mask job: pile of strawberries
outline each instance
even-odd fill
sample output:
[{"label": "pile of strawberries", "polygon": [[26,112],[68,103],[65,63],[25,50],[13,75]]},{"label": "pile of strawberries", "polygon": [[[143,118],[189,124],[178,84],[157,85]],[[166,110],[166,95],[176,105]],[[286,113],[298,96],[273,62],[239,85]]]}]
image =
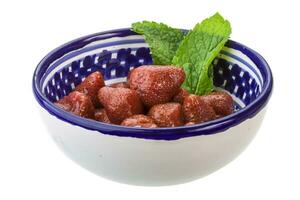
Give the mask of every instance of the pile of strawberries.
[{"label": "pile of strawberries", "polygon": [[181,84],[185,81],[185,73],[181,68],[170,66],[157,66],[150,65],[139,67],[131,71],[127,78],[127,82],[114,84],[106,86],[101,72],[95,72],[91,74],[68,95],[59,100],[55,104],[64,110],[79,116],[96,120],[102,122],[126,126],[151,128],[160,127],[173,127],[187,125],[191,125],[208,121],[228,115],[233,112],[233,99],[225,92],[213,92],[209,95],[199,96],[193,94],[189,94],[186,90],[181,88]]}]

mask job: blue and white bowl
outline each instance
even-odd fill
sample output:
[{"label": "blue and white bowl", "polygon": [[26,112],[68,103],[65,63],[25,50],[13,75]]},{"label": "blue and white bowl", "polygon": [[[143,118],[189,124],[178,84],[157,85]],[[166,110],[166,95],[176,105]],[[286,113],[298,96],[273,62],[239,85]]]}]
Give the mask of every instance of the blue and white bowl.
[{"label": "blue and white bowl", "polygon": [[103,177],[120,182],[138,185],[165,185],[176,184],[194,180],[209,174],[224,166],[239,155],[251,141],[261,125],[272,90],[272,75],[268,64],[258,53],[243,45],[234,41],[229,41],[214,62],[214,82],[216,89],[229,91],[235,101],[235,112],[228,116],[212,121],[196,125],[171,128],[133,128],[107,124],[79,117],[64,111],[54,105],[55,101],[66,95],[89,74],[95,71],[101,71],[107,83],[114,83],[124,81],[129,71],[141,65],[152,64],[152,60],[149,48],[143,37],[127,29],[119,29],[86,36],[72,41],[63,45],[49,53],[38,65],[33,76],[33,91],[37,101],[40,105],[42,117],[52,137],[66,155],[83,167]]}]

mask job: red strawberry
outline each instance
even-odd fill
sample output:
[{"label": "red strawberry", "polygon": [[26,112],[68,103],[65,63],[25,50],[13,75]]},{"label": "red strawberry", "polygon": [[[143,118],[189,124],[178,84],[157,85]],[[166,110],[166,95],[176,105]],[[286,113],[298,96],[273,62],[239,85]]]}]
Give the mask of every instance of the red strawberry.
[{"label": "red strawberry", "polygon": [[170,66],[159,66],[149,65],[147,66],[142,66],[135,69],[131,71],[128,82],[131,89],[133,89],[137,91],[142,101],[146,106],[150,107],[157,104],[168,103],[178,91],[185,78],[185,74],[182,68]]},{"label": "red strawberry", "polygon": [[120,124],[124,126],[137,127],[154,128],[155,128],[158,126],[155,124],[153,119],[148,116],[140,114],[136,115],[134,115],[130,117],[125,119],[125,120]]},{"label": "red strawberry", "polygon": [[98,93],[98,97],[100,102],[104,107],[111,122],[116,124],[120,124],[123,120],[133,115],[142,113],[143,111],[143,107],[139,97],[136,91],[126,88],[118,88],[104,87],[100,89]]},{"label": "red strawberry", "polygon": [[185,97],[189,95],[189,93],[186,89],[180,88],[178,93],[173,97],[173,101],[176,102],[180,103],[181,105],[183,102]]},{"label": "red strawberry", "polygon": [[83,93],[87,95],[91,98],[93,104],[97,107],[100,105],[97,96],[98,90],[104,86],[105,86],[104,80],[102,74],[98,71],[97,71],[87,76],[85,80],[77,86],[76,85],[75,91],[78,91]]},{"label": "red strawberry", "polygon": [[184,124],[184,120],[182,110],[182,106],[180,105],[182,104],[170,102],[172,103],[159,104],[152,106],[148,113],[148,117],[149,115],[155,122],[159,127],[171,127],[180,126]]},{"label": "red strawberry", "polygon": [[105,109],[103,108],[99,109],[96,109],[94,115],[94,119],[101,122],[107,123],[111,123],[108,117]]},{"label": "red strawberry", "polygon": [[94,112],[94,107],[89,96],[87,96],[87,95],[77,91],[73,91],[67,96],[55,103],[55,104],[61,108],[74,114],[82,117],[89,118],[93,118]]},{"label": "red strawberry", "polygon": [[109,85],[109,87],[118,88],[129,88],[129,86],[127,82],[119,82],[121,83],[116,83]]},{"label": "red strawberry", "polygon": [[230,114],[233,112],[233,105],[234,103],[232,98],[228,93],[224,92],[213,92],[213,93],[206,95],[202,96],[202,99],[211,106],[212,106],[216,114],[222,117]]},{"label": "red strawberry", "polygon": [[183,111],[186,122],[189,122],[200,123],[212,120],[216,118],[216,115],[212,107],[201,98],[201,96],[194,95],[190,95],[184,98],[183,107]]}]

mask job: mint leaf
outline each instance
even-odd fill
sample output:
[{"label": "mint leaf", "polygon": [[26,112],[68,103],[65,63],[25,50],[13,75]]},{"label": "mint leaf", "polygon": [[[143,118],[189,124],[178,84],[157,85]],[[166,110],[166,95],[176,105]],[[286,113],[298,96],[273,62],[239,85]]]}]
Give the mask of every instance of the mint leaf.
[{"label": "mint leaf", "polygon": [[159,23],[147,21],[133,23],[132,26],[133,31],[144,35],[146,41],[149,45],[151,50],[153,60],[155,65],[168,65],[172,63],[172,60],[180,43],[181,43],[183,39],[185,34],[179,29],[172,28],[162,23]]},{"label": "mint leaf", "polygon": [[185,81],[182,86],[186,89],[191,93],[199,95],[210,93],[213,89],[212,62],[219,53],[225,44],[228,39],[231,32],[231,28],[230,23],[226,20],[218,13],[217,13],[211,17],[206,19],[200,23],[196,24],[193,30],[190,31],[181,43],[177,50],[172,62],[174,65],[183,67],[186,73],[186,77]]}]

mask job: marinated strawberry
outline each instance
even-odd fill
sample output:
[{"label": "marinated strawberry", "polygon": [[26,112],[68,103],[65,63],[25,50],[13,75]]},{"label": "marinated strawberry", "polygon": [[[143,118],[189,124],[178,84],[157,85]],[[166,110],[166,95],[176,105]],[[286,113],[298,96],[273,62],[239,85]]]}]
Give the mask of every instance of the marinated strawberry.
[{"label": "marinated strawberry", "polygon": [[129,80],[128,82],[131,89],[133,89],[137,91],[142,101],[146,106],[150,107],[157,104],[168,103],[178,91],[185,78],[185,74],[182,68],[170,66],[155,66],[149,65],[147,66],[142,66],[135,69],[130,73]]},{"label": "marinated strawberry", "polygon": [[194,122],[188,122],[184,125],[187,126],[189,126],[197,124]]},{"label": "marinated strawberry", "polygon": [[125,119],[125,120],[120,124],[124,126],[135,127],[152,128],[156,128],[157,126],[152,118],[148,116],[140,114],[136,115],[134,115],[130,117]]},{"label": "marinated strawberry", "polygon": [[105,109],[103,108],[99,109],[96,109],[94,115],[94,119],[100,122],[109,123],[111,123],[108,117]]},{"label": "marinated strawberry", "polygon": [[99,72],[97,71],[93,73],[86,77],[86,79],[75,88],[75,91],[78,91],[83,93],[87,95],[91,98],[92,103],[97,107],[99,107],[99,101],[97,97],[98,90],[104,86],[105,86],[104,80],[102,74]]},{"label": "marinated strawberry", "polygon": [[99,90],[98,95],[98,97],[100,102],[104,107],[108,116],[108,117],[112,123],[116,124],[120,124],[123,120],[133,115],[142,113],[143,111],[143,106],[141,101],[136,91],[126,88],[119,88],[103,87]]},{"label": "marinated strawberry", "polygon": [[87,118],[93,118],[94,112],[94,107],[89,96],[87,96],[87,95],[77,91],[73,91],[67,96],[57,102],[56,105],[63,109],[72,113],[79,116]]},{"label": "marinated strawberry", "polygon": [[62,109],[69,112],[70,111],[71,111],[72,106],[70,102],[68,100],[68,96],[66,96],[56,102],[55,105],[56,105]]},{"label": "marinated strawberry", "polygon": [[189,122],[200,123],[215,119],[216,117],[216,115],[213,108],[207,103],[203,100],[201,96],[194,95],[190,95],[184,98],[183,107],[183,111],[186,122]]},{"label": "marinated strawberry", "polygon": [[189,95],[189,93],[186,89],[180,88],[178,93],[173,97],[173,101],[176,102],[180,103],[181,105],[183,102],[185,97]]},{"label": "marinated strawberry", "polygon": [[121,83],[117,83],[109,85],[110,87],[117,88],[129,88],[129,86],[127,82],[119,82]]},{"label": "marinated strawberry", "polygon": [[231,96],[225,92],[215,92],[202,96],[191,94],[185,89],[181,88],[181,84],[184,82],[185,74],[182,68],[171,66],[162,66],[146,65],[133,69],[128,76],[128,82],[123,82],[105,86],[101,72],[95,72],[91,74],[69,94],[55,103],[59,107],[64,110],[79,116],[96,120],[104,123],[119,124],[124,126],[150,128],[163,127],[189,126],[219,118],[231,114],[233,111],[234,102]]},{"label": "marinated strawberry", "polygon": [[172,102],[168,103],[162,104],[159,104],[152,106],[148,113],[148,117],[149,115],[159,127],[173,127],[180,126],[184,124],[184,119],[183,117],[182,108],[181,104]]},{"label": "marinated strawberry", "polygon": [[224,92],[213,92],[213,93],[206,95],[202,96],[202,99],[211,106],[212,106],[216,114],[220,116],[219,117],[225,116],[231,114],[233,111],[233,107],[234,103],[232,98],[228,93]]}]

